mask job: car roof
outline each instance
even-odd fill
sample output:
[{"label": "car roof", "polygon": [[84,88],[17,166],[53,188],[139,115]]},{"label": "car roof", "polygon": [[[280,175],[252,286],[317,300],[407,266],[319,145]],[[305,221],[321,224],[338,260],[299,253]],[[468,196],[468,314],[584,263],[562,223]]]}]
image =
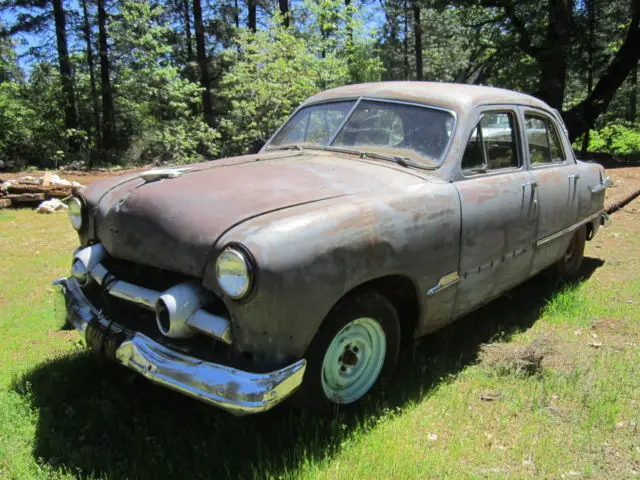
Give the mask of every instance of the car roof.
[{"label": "car roof", "polygon": [[393,81],[348,85],[321,92],[309,98],[304,105],[320,102],[348,98],[366,97],[418,103],[442,107],[461,113],[479,105],[504,104],[510,104],[523,105],[548,110],[552,110],[546,103],[532,96],[525,94],[501,88],[455,83],[404,81]]}]

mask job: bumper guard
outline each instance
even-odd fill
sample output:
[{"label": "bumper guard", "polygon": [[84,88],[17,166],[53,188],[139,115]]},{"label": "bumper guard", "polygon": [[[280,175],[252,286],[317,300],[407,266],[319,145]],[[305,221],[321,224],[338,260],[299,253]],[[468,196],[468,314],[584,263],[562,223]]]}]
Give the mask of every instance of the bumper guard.
[{"label": "bumper guard", "polygon": [[274,372],[257,374],[198,359],[165,347],[142,333],[130,331],[109,320],[96,310],[83,293],[77,282],[70,278],[61,278],[53,282],[58,288],[57,310],[86,338],[88,344],[95,344],[97,331],[101,341],[117,362],[144,376],[153,382],[177,391],[240,416],[265,411],[280,403],[294,392],[301,385],[307,361],[303,359]]}]

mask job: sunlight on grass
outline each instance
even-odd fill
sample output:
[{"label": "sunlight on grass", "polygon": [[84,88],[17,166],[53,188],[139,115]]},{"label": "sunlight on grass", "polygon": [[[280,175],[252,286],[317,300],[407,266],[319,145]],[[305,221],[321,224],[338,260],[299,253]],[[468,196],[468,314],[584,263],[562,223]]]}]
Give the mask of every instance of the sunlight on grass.
[{"label": "sunlight on grass", "polygon": [[[237,418],[151,384],[125,370],[81,350],[76,333],[63,330],[53,314],[51,280],[66,273],[77,240],[64,215],[43,216],[20,210],[0,212],[0,325],[5,333],[0,339],[0,478],[195,478],[376,478],[491,477],[495,476],[551,478],[572,477],[627,478],[640,468],[640,380],[637,372],[640,367],[640,282],[633,263],[616,260],[617,252],[606,252],[607,260],[588,280],[556,291],[544,280],[535,280],[426,340],[402,361],[391,385],[353,410],[330,416],[283,407],[257,417]],[[479,357],[482,343],[493,342],[510,346],[528,345],[541,338],[550,345],[540,368],[529,373],[496,368]],[[639,252],[640,236],[635,232],[615,237],[615,242]]]}]

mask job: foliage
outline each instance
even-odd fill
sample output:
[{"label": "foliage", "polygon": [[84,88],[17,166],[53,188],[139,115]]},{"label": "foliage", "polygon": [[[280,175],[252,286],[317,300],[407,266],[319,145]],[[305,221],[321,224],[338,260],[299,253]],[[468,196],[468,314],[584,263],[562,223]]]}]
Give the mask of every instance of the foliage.
[{"label": "foliage", "polygon": [[[566,125],[577,135],[587,127],[599,131],[608,124],[618,125],[623,120],[638,122],[638,85],[629,74],[627,80],[606,74],[625,45],[625,38],[639,26],[632,2],[625,0],[591,0],[587,2],[483,0],[413,1],[407,0],[315,0],[202,2],[205,49],[196,46],[193,0],[101,0],[107,14],[99,16],[96,2],[46,2],[39,0],[0,0],[0,83],[13,83],[1,93],[6,110],[0,116],[10,126],[0,133],[0,158],[13,165],[52,166],[59,162],[89,159],[110,163],[191,162],[222,155],[235,155],[256,149],[306,97],[320,90],[348,83],[417,78],[417,51],[422,50],[422,73],[425,80],[488,84],[541,95],[563,111]],[[611,134],[606,147],[615,152],[633,148],[633,141],[612,139],[633,137],[632,133]],[[637,49],[618,63],[619,72],[630,67],[640,54]],[[257,32],[250,32],[246,26],[252,5],[256,5]],[[205,123],[202,96],[210,92],[212,108]],[[106,49],[101,55],[98,19],[103,19]],[[607,87],[593,90],[599,78],[615,78]],[[279,12],[285,2],[288,9],[288,27]],[[601,92],[598,99],[588,97],[594,91]],[[421,49],[416,48],[416,38],[421,38]],[[554,28],[566,21],[567,28]],[[86,27],[83,6],[87,6]]]},{"label": "foliage", "polygon": [[[640,123],[622,122],[618,123],[611,123],[598,130],[594,130],[590,131],[590,139],[588,149],[591,152],[597,152],[608,153],[614,155],[631,155],[640,153]],[[582,139],[580,139],[576,144],[581,144]]]},{"label": "foliage", "polygon": [[202,117],[197,114],[200,90],[198,85],[180,76],[179,69],[170,62],[171,47],[168,41],[170,29],[161,23],[163,8],[141,0],[122,1],[119,19],[112,23],[110,32],[114,43],[113,47],[117,61],[113,63],[119,74],[114,85],[118,93],[116,104],[118,131],[122,132],[122,142],[131,146],[125,154],[125,161],[137,163],[153,160],[167,162],[186,163],[199,160],[203,156],[216,156],[218,134],[207,126]]},{"label": "foliage", "polygon": [[[318,43],[297,36],[289,29],[285,28],[277,21],[267,29],[252,33],[248,31],[239,32],[235,46],[225,51],[226,59],[231,66],[220,82],[221,96],[228,106],[228,112],[221,118],[220,127],[224,146],[223,153],[230,154],[251,151],[263,144],[275,130],[305,98],[321,90],[350,82],[350,57],[330,39],[322,42],[321,35],[309,30],[306,35],[311,39],[319,39]],[[362,75],[373,79],[379,75],[380,65],[376,58],[365,58],[367,44],[359,44],[353,57]]]},{"label": "foliage", "polygon": [[15,82],[2,82],[0,86],[0,159],[4,162],[15,162],[16,167],[23,167],[31,154],[30,150],[33,144],[31,125],[35,118],[35,112],[22,101],[20,85]]}]

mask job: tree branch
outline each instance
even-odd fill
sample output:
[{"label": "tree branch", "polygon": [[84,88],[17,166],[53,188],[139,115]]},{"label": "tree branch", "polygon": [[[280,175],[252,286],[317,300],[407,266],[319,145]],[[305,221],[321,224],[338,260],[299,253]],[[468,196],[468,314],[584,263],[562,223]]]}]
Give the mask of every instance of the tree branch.
[{"label": "tree branch", "polygon": [[599,79],[592,92],[581,102],[563,114],[572,141],[586,131],[591,128],[599,115],[605,112],[618,89],[625,80],[640,58],[640,0],[634,0],[632,4],[632,19],[623,44],[612,59],[603,75]]},{"label": "tree branch", "polygon": [[533,44],[532,40],[523,20],[518,15],[515,8],[515,4],[509,0],[481,0],[481,5],[488,7],[501,8],[517,32],[519,39],[519,46],[523,52],[535,58],[541,53],[543,49]]}]

